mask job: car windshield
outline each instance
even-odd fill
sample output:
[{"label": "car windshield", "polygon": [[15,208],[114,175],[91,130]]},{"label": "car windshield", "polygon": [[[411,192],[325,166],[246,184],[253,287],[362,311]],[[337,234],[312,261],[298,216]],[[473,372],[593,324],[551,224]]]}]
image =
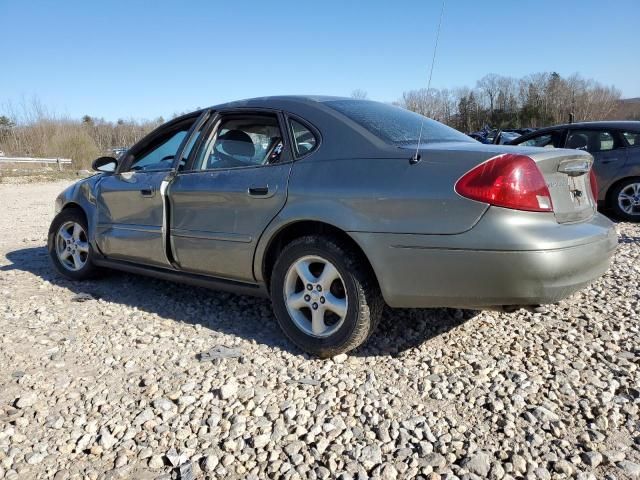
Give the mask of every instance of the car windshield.
[{"label": "car windshield", "polygon": [[405,109],[382,103],[364,100],[332,100],[325,103],[327,105],[360,125],[376,136],[388,143],[399,146],[417,144],[422,124],[422,133],[421,140],[423,144],[447,142],[475,142],[470,137],[456,130],[431,119]]}]

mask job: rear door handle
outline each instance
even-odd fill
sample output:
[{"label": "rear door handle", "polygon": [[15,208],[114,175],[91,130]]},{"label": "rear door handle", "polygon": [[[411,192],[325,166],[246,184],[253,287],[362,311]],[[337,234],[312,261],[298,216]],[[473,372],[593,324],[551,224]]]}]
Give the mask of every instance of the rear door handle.
[{"label": "rear door handle", "polygon": [[608,159],[602,160],[602,162],[600,163],[606,164],[618,161],[618,158],[610,158]]},{"label": "rear door handle", "polygon": [[153,197],[155,193],[155,189],[153,187],[149,186],[144,188],[143,187],[140,191],[140,194],[144,197]]},{"label": "rear door handle", "polygon": [[265,197],[269,196],[269,187],[267,186],[253,186],[248,188],[248,193],[250,196]]}]

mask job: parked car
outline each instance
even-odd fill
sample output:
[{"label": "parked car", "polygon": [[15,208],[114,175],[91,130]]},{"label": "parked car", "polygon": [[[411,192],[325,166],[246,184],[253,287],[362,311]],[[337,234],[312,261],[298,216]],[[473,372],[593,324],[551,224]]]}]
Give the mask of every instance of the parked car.
[{"label": "parked car", "polygon": [[495,135],[497,130],[489,128],[490,127],[486,126],[482,129],[474,132],[472,132],[467,135],[476,140],[481,143],[488,144],[493,144]]},{"label": "parked car", "polygon": [[515,131],[511,130],[499,130],[495,135],[492,143],[497,144],[506,144],[511,142],[515,140],[521,136],[521,134]]},{"label": "parked car", "polygon": [[619,218],[629,221],[640,221],[640,121],[603,121],[601,122],[587,122],[559,125],[539,130],[531,134],[523,136],[511,142],[510,145],[545,147],[568,148],[586,151],[593,155],[595,172],[598,186],[598,201],[601,206],[611,211]]},{"label": "parked car", "polygon": [[536,131],[532,128],[515,128],[493,129],[486,127],[481,130],[468,134],[469,136],[482,143],[489,144],[508,144],[522,135]]},{"label": "parked car", "polygon": [[592,157],[585,152],[483,145],[457,131],[407,110],[376,102],[340,97],[266,97],[224,104],[179,117],[154,130],[119,159],[104,157],[94,160],[93,168],[101,172],[66,189],[56,200],[56,215],[49,230],[48,245],[54,266],[70,279],[83,280],[105,267],[198,285],[271,297],[275,315],[285,334],[305,351],[324,357],[351,350],[365,341],[377,324],[385,302],[392,307],[453,307],[514,309],[559,301],[588,284],[606,271],[618,240],[611,222],[596,212],[590,175]]}]

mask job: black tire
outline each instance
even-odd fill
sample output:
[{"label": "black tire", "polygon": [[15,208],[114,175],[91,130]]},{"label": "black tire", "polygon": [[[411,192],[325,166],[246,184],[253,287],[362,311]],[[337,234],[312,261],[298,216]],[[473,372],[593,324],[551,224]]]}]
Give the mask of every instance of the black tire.
[{"label": "black tire", "polygon": [[[270,289],[273,308],[279,324],[286,336],[301,349],[318,357],[325,358],[350,351],[365,342],[375,329],[381,317],[384,304],[377,282],[366,260],[349,246],[332,237],[307,236],[291,241],[281,252],[276,262],[271,276]],[[346,314],[342,323],[336,331],[325,337],[315,337],[306,333],[298,327],[287,310],[284,292],[286,277],[290,267],[301,258],[309,255],[322,257],[333,264],[342,278],[346,295],[348,299]]]},{"label": "black tire", "polygon": [[617,184],[610,192],[608,199],[608,206],[612,213],[619,219],[630,222],[640,222],[640,207],[635,207],[636,214],[630,214],[624,211],[619,205],[618,200],[620,193],[631,185],[634,184],[640,184],[640,177],[630,177]]},{"label": "black tire", "polygon": [[77,270],[72,270],[64,266],[57,253],[56,248],[56,239],[59,229],[65,224],[69,222],[74,222],[78,224],[83,228],[84,232],[88,232],[88,227],[85,215],[79,208],[69,208],[61,211],[53,220],[50,227],[48,235],[48,249],[51,260],[56,270],[64,276],[71,279],[80,281],[95,277],[99,272],[99,268],[94,265],[92,261],[94,254],[93,248],[87,238],[88,251],[84,265]]}]

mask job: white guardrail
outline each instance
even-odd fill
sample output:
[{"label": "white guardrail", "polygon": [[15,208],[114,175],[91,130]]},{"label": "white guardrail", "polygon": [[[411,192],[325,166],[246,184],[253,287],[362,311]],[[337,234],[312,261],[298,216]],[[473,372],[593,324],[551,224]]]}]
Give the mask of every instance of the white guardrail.
[{"label": "white guardrail", "polygon": [[71,165],[72,160],[67,158],[46,158],[24,157],[12,157],[0,156],[0,164],[7,163],[5,164],[14,163],[43,164],[57,165],[59,170],[62,170],[63,165]]}]

